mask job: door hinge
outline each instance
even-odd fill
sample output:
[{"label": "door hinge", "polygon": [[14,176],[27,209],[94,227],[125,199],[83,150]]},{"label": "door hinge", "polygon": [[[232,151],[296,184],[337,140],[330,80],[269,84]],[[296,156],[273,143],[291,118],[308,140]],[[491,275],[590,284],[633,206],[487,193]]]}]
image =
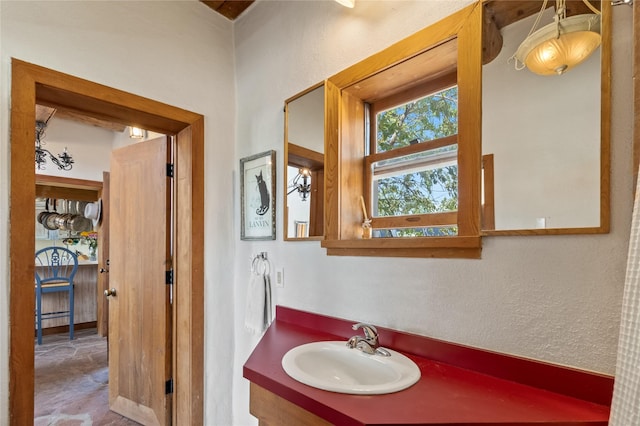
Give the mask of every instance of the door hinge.
[{"label": "door hinge", "polygon": [[173,379],[170,379],[165,382],[165,394],[172,394],[173,392]]},{"label": "door hinge", "polygon": [[170,163],[167,163],[166,167],[166,171],[167,177],[173,178],[174,176],[174,164]]},{"label": "door hinge", "polygon": [[173,283],[173,269],[166,271],[166,278],[165,283],[168,285],[174,284]]}]

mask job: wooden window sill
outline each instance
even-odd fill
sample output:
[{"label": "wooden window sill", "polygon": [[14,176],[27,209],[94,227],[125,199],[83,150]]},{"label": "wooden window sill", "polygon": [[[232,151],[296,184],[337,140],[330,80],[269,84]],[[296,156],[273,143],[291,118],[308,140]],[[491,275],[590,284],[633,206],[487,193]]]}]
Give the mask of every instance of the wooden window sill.
[{"label": "wooden window sill", "polygon": [[457,237],[423,237],[401,238],[383,238],[336,240],[325,239],[321,242],[321,246],[327,249],[327,255],[354,256],[404,257],[460,258],[479,259],[481,254],[481,236],[459,236]]}]

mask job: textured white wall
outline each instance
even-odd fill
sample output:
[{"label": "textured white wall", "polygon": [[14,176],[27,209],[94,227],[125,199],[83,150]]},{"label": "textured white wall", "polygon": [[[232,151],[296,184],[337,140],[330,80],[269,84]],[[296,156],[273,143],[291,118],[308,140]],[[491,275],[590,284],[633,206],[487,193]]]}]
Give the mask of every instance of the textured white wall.
[{"label": "textured white wall", "polygon": [[232,23],[197,1],[125,2],[100,1],[82,2],[52,1],[0,1],[0,219],[0,349],[0,425],[8,425],[8,311],[9,289],[8,283],[9,142],[10,58],[14,57],[199,113],[205,115],[206,199],[205,254],[206,339],[215,349],[206,351],[205,390],[206,424],[216,425],[231,424],[231,384],[232,346],[232,272],[227,265],[233,264],[234,223],[230,206],[233,195],[233,175],[236,166],[233,141],[235,109]]},{"label": "textured white wall", "polygon": [[[290,307],[367,322],[460,343],[606,373],[613,374],[632,205],[631,136],[631,13],[629,8],[614,8],[612,171],[612,233],[592,236],[486,237],[481,260],[461,260],[327,257],[318,242],[242,242],[236,246],[236,325],[242,322],[251,255],[267,250],[273,267],[284,267],[285,285],[274,292],[278,303]],[[282,104],[283,100],[466,5],[470,1],[359,1],[354,9],[346,9],[331,1],[292,2],[261,1],[234,25],[236,49],[238,158],[269,149],[278,149],[278,180],[282,182]],[[236,333],[234,424],[242,425],[255,423],[248,413],[248,382],[241,378],[241,367],[258,339],[238,327]],[[278,208],[282,208],[282,197],[279,193]],[[234,205],[237,215],[237,196]]]}]

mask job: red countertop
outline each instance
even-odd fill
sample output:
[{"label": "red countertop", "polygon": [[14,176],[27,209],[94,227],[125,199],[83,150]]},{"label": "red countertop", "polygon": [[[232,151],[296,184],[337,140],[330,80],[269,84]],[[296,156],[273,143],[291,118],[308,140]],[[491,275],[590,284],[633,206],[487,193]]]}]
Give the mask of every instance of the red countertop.
[{"label": "red countertop", "polygon": [[[381,345],[403,352],[419,366],[422,376],[419,382],[407,389],[396,393],[380,395],[348,395],[320,390],[303,384],[289,377],[281,367],[281,359],[288,350],[299,345],[319,340],[344,340],[354,333],[350,326],[353,322],[278,306],[276,318],[256,347],[244,366],[243,375],[248,380],[334,424],[345,425],[524,425],[607,425],[613,382],[611,377],[467,347],[378,327]],[[542,382],[544,389],[536,385]]]}]

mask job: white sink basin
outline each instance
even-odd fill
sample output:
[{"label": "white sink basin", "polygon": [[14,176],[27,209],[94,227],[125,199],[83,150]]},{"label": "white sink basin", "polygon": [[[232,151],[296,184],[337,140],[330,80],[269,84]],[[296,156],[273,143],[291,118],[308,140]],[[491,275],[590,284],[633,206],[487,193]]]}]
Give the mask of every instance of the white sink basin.
[{"label": "white sink basin", "polygon": [[395,351],[387,349],[391,356],[369,355],[357,349],[348,348],[345,341],[324,341],[305,344],[294,348],[287,352],[282,359],[282,365],[286,373],[296,380],[313,387],[334,392],[353,394],[382,394],[396,392],[409,387],[418,381],[421,375],[419,368],[414,362],[405,356]]}]

